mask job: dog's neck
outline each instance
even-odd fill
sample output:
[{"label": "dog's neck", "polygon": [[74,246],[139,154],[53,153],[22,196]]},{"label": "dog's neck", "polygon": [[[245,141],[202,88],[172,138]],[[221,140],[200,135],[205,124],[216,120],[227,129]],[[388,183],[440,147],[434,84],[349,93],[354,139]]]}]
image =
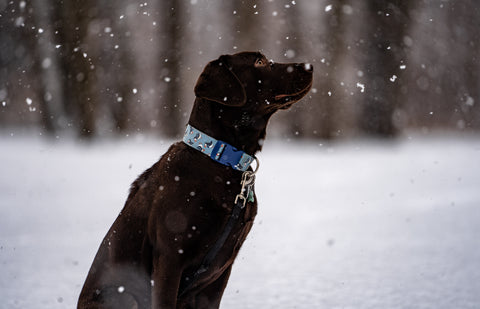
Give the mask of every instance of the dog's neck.
[{"label": "dog's neck", "polygon": [[[196,98],[189,120],[189,124],[216,139],[222,140],[247,153],[253,155],[262,148],[263,140],[265,138],[267,122],[271,115],[257,116],[254,119],[242,116],[242,112],[241,107],[233,107],[225,106],[215,102],[199,98]],[[234,119],[228,117],[235,114]]]}]

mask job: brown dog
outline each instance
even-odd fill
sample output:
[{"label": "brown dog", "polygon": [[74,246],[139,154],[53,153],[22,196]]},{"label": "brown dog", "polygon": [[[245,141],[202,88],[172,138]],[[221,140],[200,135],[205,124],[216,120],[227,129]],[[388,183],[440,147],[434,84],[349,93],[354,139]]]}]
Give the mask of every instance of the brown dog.
[{"label": "brown dog", "polygon": [[[231,154],[242,153],[253,155],[261,149],[269,118],[279,109],[286,109],[305,95],[311,87],[313,68],[308,64],[282,64],[270,62],[262,54],[254,52],[245,52],[232,55],[224,55],[208,64],[199,78],[195,88],[196,98],[189,121],[192,137],[187,141],[174,144],[159,161],[141,175],[132,185],[126,204],[104,239],[94,260],[79,298],[78,308],[218,308],[235,258],[252,225],[257,210],[256,197],[249,196],[245,206],[231,225],[231,232],[225,232],[233,210],[237,205],[235,200],[241,189],[242,171],[248,167],[249,160],[240,168],[224,158]],[[215,149],[213,157],[204,154],[205,148],[215,148],[209,141],[199,145],[201,134],[224,142],[230,149],[229,155],[222,154],[220,149]],[[206,255],[210,256],[208,267],[204,267]],[[224,159],[213,158],[217,154]],[[218,241],[224,236],[224,242]]]}]

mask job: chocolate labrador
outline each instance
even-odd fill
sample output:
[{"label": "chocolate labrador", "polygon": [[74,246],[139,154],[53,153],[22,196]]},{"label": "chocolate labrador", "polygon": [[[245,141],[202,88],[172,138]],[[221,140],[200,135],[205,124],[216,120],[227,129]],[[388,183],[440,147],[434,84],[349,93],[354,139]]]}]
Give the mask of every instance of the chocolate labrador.
[{"label": "chocolate labrador", "polygon": [[183,142],[174,143],[158,162],[148,169],[133,183],[125,206],[111,227],[100,246],[84,284],[78,303],[79,308],[218,308],[235,258],[251,227],[257,211],[256,197],[253,191],[253,173],[249,163],[255,162],[254,154],[261,150],[268,120],[278,109],[286,109],[303,97],[311,89],[313,68],[310,64],[292,63],[274,63],[258,52],[244,52],[231,55],[224,55],[209,63],[201,74],[194,89],[196,97]]}]

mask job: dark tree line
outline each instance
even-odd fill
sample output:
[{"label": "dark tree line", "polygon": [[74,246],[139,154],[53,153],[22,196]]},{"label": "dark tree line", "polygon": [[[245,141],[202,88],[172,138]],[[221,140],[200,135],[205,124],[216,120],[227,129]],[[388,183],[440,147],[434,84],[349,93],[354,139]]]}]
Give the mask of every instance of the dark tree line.
[{"label": "dark tree line", "polygon": [[177,137],[181,132],[193,99],[193,85],[203,66],[221,54],[249,50],[261,50],[273,59],[284,62],[312,62],[315,68],[315,85],[305,103],[278,117],[273,127],[283,135],[330,139],[344,136],[367,135],[391,138],[408,128],[428,129],[437,127],[458,130],[478,130],[480,126],[479,32],[480,12],[474,1],[392,0],[353,1],[347,0],[309,2],[280,0],[276,1],[161,1],[150,3],[137,1],[45,0],[3,1],[0,5],[0,127],[32,127],[53,135],[67,130],[76,132],[81,137],[138,132],[157,132],[167,137]]}]

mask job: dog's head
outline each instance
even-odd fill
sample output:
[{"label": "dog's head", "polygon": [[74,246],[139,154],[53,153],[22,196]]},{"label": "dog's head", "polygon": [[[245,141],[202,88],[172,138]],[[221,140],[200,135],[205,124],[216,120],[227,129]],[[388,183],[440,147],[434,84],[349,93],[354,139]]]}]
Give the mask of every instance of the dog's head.
[{"label": "dog's head", "polygon": [[258,52],[244,52],[231,55],[223,55],[207,65],[201,74],[195,87],[196,100],[189,123],[207,133],[241,148],[245,151],[253,153],[262,147],[258,141],[264,138],[267,123],[271,115],[280,109],[286,109],[299,100],[308,92],[312,84],[313,67],[309,64],[299,63],[274,63]]},{"label": "dog's head", "polygon": [[258,52],[243,52],[232,55],[223,55],[207,65],[199,78],[195,87],[195,96],[228,106],[253,109],[261,113],[272,113],[279,109],[286,109],[299,100],[308,92],[312,84],[313,65],[303,63],[277,63],[270,61],[262,54]]}]

